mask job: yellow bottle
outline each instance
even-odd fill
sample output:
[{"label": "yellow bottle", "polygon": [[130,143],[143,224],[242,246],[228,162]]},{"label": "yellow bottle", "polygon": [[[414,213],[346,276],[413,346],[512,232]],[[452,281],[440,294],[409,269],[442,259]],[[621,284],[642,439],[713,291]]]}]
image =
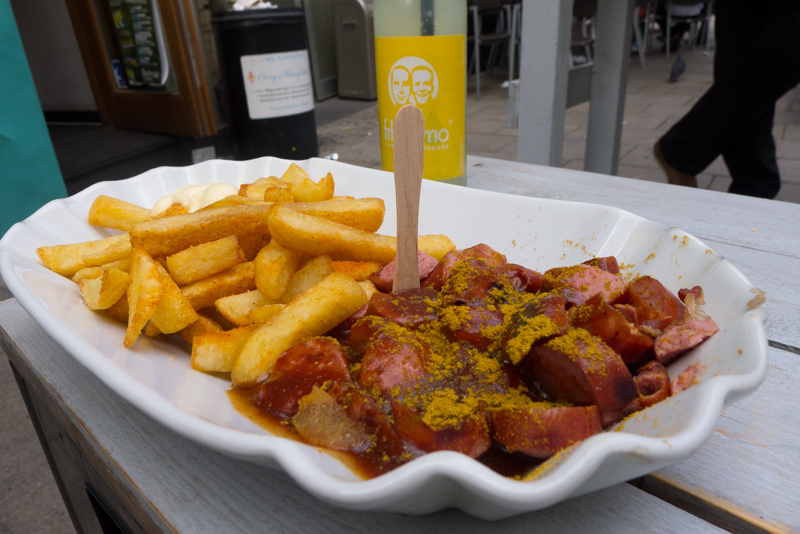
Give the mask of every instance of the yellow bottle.
[{"label": "yellow bottle", "polygon": [[422,110],[425,121],[425,145],[423,178],[466,185],[466,139],[465,124],[467,0],[375,0],[373,13],[382,165],[384,170],[393,171],[393,119],[402,105],[413,104]]}]

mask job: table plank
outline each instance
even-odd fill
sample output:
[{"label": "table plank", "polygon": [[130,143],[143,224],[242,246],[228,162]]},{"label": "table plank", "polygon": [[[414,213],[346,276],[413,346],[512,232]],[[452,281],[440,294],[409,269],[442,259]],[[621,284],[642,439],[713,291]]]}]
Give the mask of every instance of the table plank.
[{"label": "table plank", "polygon": [[795,204],[637,180],[620,178],[571,170],[470,156],[467,163],[468,186],[480,189],[552,199],[594,203],[617,207],[662,224],[678,227],[700,239],[712,249],[726,257],[757,287],[767,292],[769,318],[766,325],[769,339],[796,348],[800,347],[800,226],[800,205]]},{"label": "table plank", "polygon": [[766,293],[768,317],[765,323],[768,339],[793,348],[800,354],[800,313],[800,260],[784,255],[765,252],[756,253],[751,249],[708,240],[706,244],[719,254],[727,258],[757,287]]},{"label": "table plank", "polygon": [[727,504],[728,510],[716,510],[716,517],[703,514],[706,519],[724,526],[724,516],[733,514],[772,532],[800,532],[800,412],[797,405],[797,386],[800,381],[800,356],[777,349],[769,349],[770,365],[764,382],[755,393],[725,409],[714,433],[700,451],[683,462],[662,470],[657,479],[645,481],[645,489],[663,497],[674,493],[675,489],[690,501],[707,500],[709,509]]},{"label": "table plank", "polygon": [[54,403],[76,422],[73,430],[82,434],[76,438],[93,448],[93,454],[108,456],[108,466],[120,470],[119,483],[139,499],[139,505],[160,521],[163,531],[192,532],[318,532],[345,533],[402,532],[439,533],[460,532],[501,533],[530,532],[531,525],[536,525],[537,532],[582,533],[592,531],[637,533],[651,530],[653,525],[667,525],[676,531],[695,532],[721,532],[718,528],[627,484],[623,484],[564,502],[542,511],[495,522],[481,521],[454,509],[423,516],[350,511],[332,507],[312,498],[282,473],[224,456],[194,444],[159,425],[117,396],[74,360],[32,320],[13,298],[0,304],[0,343],[16,366],[26,367],[19,372],[39,381]]},{"label": "table plank", "polygon": [[800,257],[800,224],[800,204],[760,199],[701,189],[688,188],[634,179],[627,179],[573,170],[472,156],[468,156],[467,165],[468,187],[553,199],[586,202],[614,206],[666,225],[677,226],[705,241],[710,240],[796,258]]}]

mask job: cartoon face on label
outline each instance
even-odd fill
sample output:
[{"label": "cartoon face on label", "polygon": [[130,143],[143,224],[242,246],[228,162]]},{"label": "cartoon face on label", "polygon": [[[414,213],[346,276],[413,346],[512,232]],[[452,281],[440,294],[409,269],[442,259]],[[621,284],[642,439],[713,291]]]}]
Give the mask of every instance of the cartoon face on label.
[{"label": "cartoon face on label", "polygon": [[412,73],[412,91],[416,100],[417,104],[425,104],[430,97],[433,89],[433,71],[425,67],[416,67]]},{"label": "cartoon face on label", "polygon": [[388,82],[388,89],[391,101],[396,106],[401,106],[407,104],[422,105],[437,97],[439,86],[438,76],[432,66],[424,59],[413,56],[407,56],[396,61],[390,70]]},{"label": "cartoon face on label", "polygon": [[410,75],[407,69],[401,66],[393,69],[390,74],[390,93],[395,104],[403,105],[407,103],[411,90]]}]

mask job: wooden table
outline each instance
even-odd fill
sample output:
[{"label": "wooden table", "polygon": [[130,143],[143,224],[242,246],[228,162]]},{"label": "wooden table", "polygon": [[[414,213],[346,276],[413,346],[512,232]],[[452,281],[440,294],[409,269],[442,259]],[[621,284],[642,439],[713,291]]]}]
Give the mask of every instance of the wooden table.
[{"label": "wooden table", "polygon": [[620,207],[661,223],[681,227],[732,261],[751,281],[767,293],[769,310],[770,368],[764,383],[755,393],[728,408],[709,442],[688,460],[650,476],[561,503],[545,510],[493,523],[481,521],[453,509],[425,516],[347,511],[329,506],[310,497],[284,474],[211,452],[163,428],[115,395],[75,361],[38,326],[13,299],[0,303],[0,345],[8,354],[46,454],[79,532],[97,532],[113,523],[124,532],[461,532],[702,532],[720,531],[719,527],[738,532],[800,532],[800,412],[797,406],[800,360],[800,205],[471,156],[468,160],[469,187],[559,199],[594,202]]}]

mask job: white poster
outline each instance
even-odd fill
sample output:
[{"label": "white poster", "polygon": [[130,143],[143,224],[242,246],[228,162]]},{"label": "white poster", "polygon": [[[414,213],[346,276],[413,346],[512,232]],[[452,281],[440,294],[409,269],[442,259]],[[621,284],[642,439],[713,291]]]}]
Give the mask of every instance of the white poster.
[{"label": "white poster", "polygon": [[314,110],[313,92],[308,50],[241,56],[240,59],[250,119],[263,119],[295,115]]}]

